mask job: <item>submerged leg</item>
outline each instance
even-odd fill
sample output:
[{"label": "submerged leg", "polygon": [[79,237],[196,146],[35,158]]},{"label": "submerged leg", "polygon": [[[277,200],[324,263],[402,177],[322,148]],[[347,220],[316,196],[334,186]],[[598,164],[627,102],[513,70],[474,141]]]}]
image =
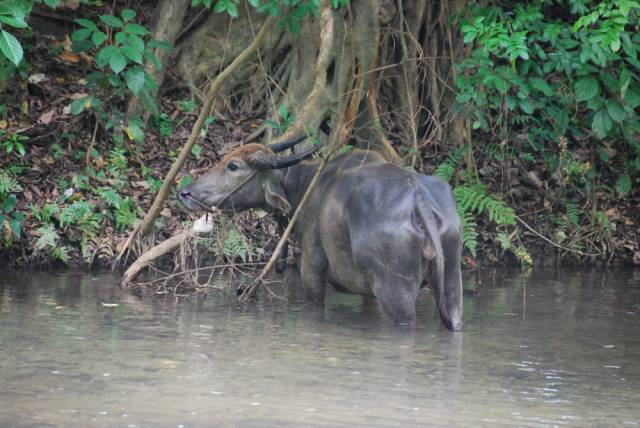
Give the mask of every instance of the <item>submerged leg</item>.
[{"label": "submerged leg", "polygon": [[400,325],[413,325],[415,322],[415,306],[417,295],[417,287],[403,282],[393,281],[384,281],[374,280],[372,289],[375,296],[379,302],[384,314],[395,324]]},{"label": "submerged leg", "polygon": [[300,270],[301,280],[304,292],[305,298],[318,303],[324,303],[326,288],[326,277],[327,261],[323,254],[310,252],[303,249],[301,257]]}]

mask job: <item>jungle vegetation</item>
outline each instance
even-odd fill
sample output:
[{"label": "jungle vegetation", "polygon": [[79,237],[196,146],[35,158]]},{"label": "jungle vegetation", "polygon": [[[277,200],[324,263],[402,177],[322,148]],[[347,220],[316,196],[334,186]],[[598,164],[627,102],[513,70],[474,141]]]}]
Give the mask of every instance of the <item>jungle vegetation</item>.
[{"label": "jungle vegetation", "polygon": [[[465,264],[470,267],[501,264],[640,264],[640,18],[640,2],[627,0],[506,1],[428,0],[217,0],[102,1],[94,0],[0,0],[0,225],[3,260],[16,264],[110,265],[117,259],[126,264],[154,245],[191,227],[188,213],[175,201],[175,190],[241,142],[277,142],[303,132],[345,150],[355,147],[376,150],[404,167],[443,178],[452,184],[464,227]],[[274,248],[277,237],[270,217],[253,212],[235,219],[216,217],[214,231],[165,259],[176,261],[204,252],[224,265],[260,263]]]}]

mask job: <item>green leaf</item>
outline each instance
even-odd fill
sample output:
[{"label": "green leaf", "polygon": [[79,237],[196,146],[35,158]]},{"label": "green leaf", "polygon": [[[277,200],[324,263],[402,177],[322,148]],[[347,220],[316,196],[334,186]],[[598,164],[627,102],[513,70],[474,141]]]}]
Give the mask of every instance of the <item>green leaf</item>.
[{"label": "green leaf", "polygon": [[624,98],[631,82],[632,76],[628,69],[625,68],[621,71],[619,79],[620,83],[620,93],[622,98]]},{"label": "green leaf", "polygon": [[121,13],[122,18],[126,23],[126,21],[130,21],[134,19],[136,15],[136,13],[134,10],[130,9],[123,9]]},{"label": "green leaf", "polygon": [[141,52],[144,50],[145,46],[143,39],[136,35],[132,34],[128,34],[127,36],[125,45],[128,45],[140,51]]},{"label": "green leaf", "polygon": [[75,19],[74,22],[79,25],[85,28],[90,29],[94,31],[98,29],[95,23],[89,20],[80,18],[81,19]]},{"label": "green leaf", "polygon": [[9,224],[12,231],[16,237],[20,237],[22,230],[22,220],[14,217],[9,220]]},{"label": "green leaf", "polygon": [[613,123],[609,115],[605,109],[601,109],[594,115],[592,123],[592,129],[597,137],[601,139],[605,138],[608,132],[612,129]]},{"label": "green leaf", "polygon": [[98,18],[108,26],[116,28],[122,28],[123,24],[122,20],[114,16],[110,15],[102,15]]},{"label": "green leaf", "polygon": [[227,11],[229,15],[235,18],[236,18],[239,16],[237,6],[235,3],[231,2],[230,2],[227,7]]},{"label": "green leaf", "polygon": [[71,38],[73,42],[78,42],[89,38],[92,34],[93,30],[85,28],[83,28],[73,32]]},{"label": "green leaf", "polygon": [[534,110],[533,104],[531,103],[529,99],[523,99],[525,100],[521,100],[519,104],[522,111],[527,114],[529,115],[533,114]]},{"label": "green leaf", "polygon": [[632,182],[631,177],[627,174],[623,174],[625,175],[620,176],[617,181],[615,187],[620,196],[625,196],[631,192],[632,188]]},{"label": "green leaf", "polygon": [[115,43],[116,45],[120,45],[125,44],[126,40],[126,34],[122,31],[118,32],[117,32],[114,37]]},{"label": "green leaf", "polygon": [[92,41],[96,47],[100,46],[107,39],[107,35],[104,32],[100,31],[97,31],[93,32],[91,37]]},{"label": "green leaf", "polygon": [[28,28],[28,24],[26,23],[22,17],[8,16],[4,15],[0,15],[0,22],[3,22],[8,25],[17,28],[21,29]]},{"label": "green leaf", "polygon": [[592,76],[588,76],[580,79],[576,82],[574,88],[577,100],[580,101],[586,101],[594,97],[599,94],[600,90],[599,84],[596,78]]},{"label": "green leaf", "polygon": [[74,100],[71,105],[70,110],[70,111],[72,115],[77,115],[81,113],[86,107],[90,107],[90,97],[84,97]]},{"label": "green leaf", "polygon": [[125,133],[126,132],[129,139],[130,140],[139,142],[143,142],[144,140],[144,132],[142,128],[139,124],[135,122],[131,122],[125,129]]},{"label": "green leaf", "polygon": [[140,50],[135,47],[128,45],[122,47],[121,52],[128,58],[134,62],[140,64],[142,64],[142,54],[141,50]]},{"label": "green leaf", "polygon": [[61,0],[43,0],[43,3],[49,7],[53,9],[54,9],[59,5]]},{"label": "green leaf", "polygon": [[0,4],[0,15],[12,17],[16,19],[23,20],[27,17],[28,10],[23,7],[28,5],[18,3],[14,1],[2,1]]},{"label": "green leaf", "polygon": [[11,213],[14,209],[17,203],[17,199],[16,195],[12,194],[11,194],[4,200],[3,204],[0,207],[0,211],[4,212],[5,213]]},{"label": "green leaf", "polygon": [[110,45],[100,49],[96,57],[96,61],[99,67],[103,67],[107,64],[110,59],[118,50],[117,46]]},{"label": "green leaf", "polygon": [[535,77],[531,79],[530,78],[529,82],[533,88],[534,88],[541,92],[546,96],[551,96],[555,93],[551,87],[544,79]]},{"label": "green leaf", "polygon": [[227,7],[229,0],[218,0],[214,8],[214,12],[219,13],[224,12],[227,8]]},{"label": "green leaf", "polygon": [[127,59],[123,54],[121,50],[117,49],[109,59],[109,65],[112,70],[117,74],[121,72],[125,68],[127,64]]},{"label": "green leaf", "polygon": [[149,30],[145,28],[145,27],[138,24],[132,23],[128,23],[124,29],[125,32],[131,34],[142,36],[149,34]]},{"label": "green leaf", "polygon": [[634,87],[630,87],[627,91],[624,98],[625,106],[633,110],[640,106],[640,92],[636,91]]},{"label": "green leaf", "polygon": [[126,73],[126,82],[129,89],[136,95],[143,89],[145,82],[145,76],[144,71],[140,68],[137,67],[130,70]]},{"label": "green leaf", "polygon": [[4,30],[0,30],[0,50],[8,60],[16,66],[18,66],[23,57],[23,50],[21,45],[19,41],[12,35]]},{"label": "green leaf", "polygon": [[613,121],[620,123],[626,118],[626,113],[618,101],[612,99],[606,100],[607,111],[609,115]]}]

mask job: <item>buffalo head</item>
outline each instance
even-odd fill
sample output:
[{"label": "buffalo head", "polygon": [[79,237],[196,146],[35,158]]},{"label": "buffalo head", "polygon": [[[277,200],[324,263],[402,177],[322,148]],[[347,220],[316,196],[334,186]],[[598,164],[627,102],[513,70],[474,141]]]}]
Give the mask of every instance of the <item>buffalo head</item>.
[{"label": "buffalo head", "polygon": [[259,208],[269,211],[277,209],[285,213],[289,212],[290,206],[282,187],[280,177],[275,170],[291,166],[310,156],[318,150],[319,146],[313,146],[294,155],[284,156],[276,154],[285,150],[304,140],[307,136],[302,136],[276,145],[248,144],[237,148],[226,155],[209,171],[189,185],[182,188],[178,191],[178,196],[181,202],[188,208],[195,211],[200,210],[208,211],[214,208],[218,208],[227,213],[231,214],[253,208]]}]

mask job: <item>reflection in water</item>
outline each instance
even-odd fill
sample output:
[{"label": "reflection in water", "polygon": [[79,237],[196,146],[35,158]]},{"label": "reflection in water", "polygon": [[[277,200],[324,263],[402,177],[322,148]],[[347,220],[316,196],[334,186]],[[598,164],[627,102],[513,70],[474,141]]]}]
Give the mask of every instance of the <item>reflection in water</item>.
[{"label": "reflection in water", "polygon": [[141,299],[120,291],[112,274],[96,275],[4,272],[0,278],[0,416],[1,426],[109,426],[370,427],[514,425],[521,426],[640,425],[640,337],[637,326],[640,319],[640,272],[598,272],[539,271],[529,275],[503,271],[468,280],[464,286],[480,290],[478,295],[465,301],[465,331],[455,335],[442,328],[431,296],[426,292],[419,301],[418,324],[415,330],[397,330],[381,321],[378,312],[356,296],[332,294],[324,311],[304,304],[295,296],[286,304],[261,297],[256,305],[241,308],[234,297],[214,294],[197,301]]}]

